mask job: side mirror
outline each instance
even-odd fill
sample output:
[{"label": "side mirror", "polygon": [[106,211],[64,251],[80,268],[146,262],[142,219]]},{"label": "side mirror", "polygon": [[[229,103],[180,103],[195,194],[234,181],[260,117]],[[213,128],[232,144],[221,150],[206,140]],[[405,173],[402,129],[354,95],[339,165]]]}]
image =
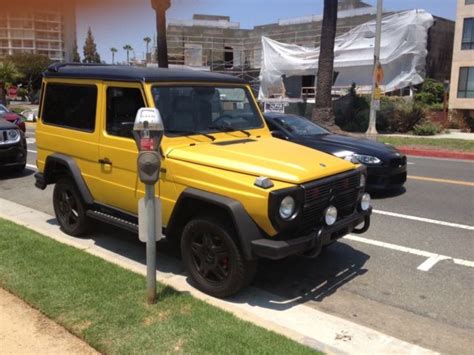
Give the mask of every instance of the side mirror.
[{"label": "side mirror", "polygon": [[288,137],[284,134],[285,133],[279,130],[273,130],[275,131],[271,131],[271,135],[275,138],[286,140],[288,140]]}]

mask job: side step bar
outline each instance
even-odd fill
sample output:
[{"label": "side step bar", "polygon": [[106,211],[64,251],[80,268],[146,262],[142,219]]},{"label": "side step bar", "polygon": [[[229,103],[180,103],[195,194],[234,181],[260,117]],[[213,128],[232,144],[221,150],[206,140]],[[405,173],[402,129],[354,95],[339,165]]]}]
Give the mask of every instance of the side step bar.
[{"label": "side step bar", "polygon": [[124,229],[133,233],[138,233],[138,224],[133,223],[124,219],[119,218],[102,212],[92,210],[88,210],[86,213],[87,216],[105,223],[113,225],[120,228]]}]

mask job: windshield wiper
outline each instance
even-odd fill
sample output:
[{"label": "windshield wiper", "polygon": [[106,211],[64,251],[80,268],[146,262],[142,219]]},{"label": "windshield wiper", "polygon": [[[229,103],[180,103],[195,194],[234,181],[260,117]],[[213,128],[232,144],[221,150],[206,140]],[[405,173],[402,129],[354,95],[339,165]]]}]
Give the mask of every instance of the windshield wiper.
[{"label": "windshield wiper", "polygon": [[200,135],[204,136],[208,138],[212,141],[214,141],[217,139],[213,136],[202,132],[189,130],[166,130],[166,133],[176,134],[180,134],[184,136],[196,135]]},{"label": "windshield wiper", "polygon": [[236,129],[232,127],[228,127],[216,125],[212,125],[207,128],[212,129],[216,129],[221,132],[234,132],[238,131],[244,134],[248,137],[252,136],[251,135],[251,133],[245,130],[240,129]]}]

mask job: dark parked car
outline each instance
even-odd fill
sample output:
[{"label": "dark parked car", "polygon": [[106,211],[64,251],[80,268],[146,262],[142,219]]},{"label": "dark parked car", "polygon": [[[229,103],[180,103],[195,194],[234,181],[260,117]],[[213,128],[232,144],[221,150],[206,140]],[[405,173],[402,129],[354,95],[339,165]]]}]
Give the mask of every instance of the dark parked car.
[{"label": "dark parked car", "polygon": [[355,160],[367,166],[368,174],[368,178],[367,189],[373,191],[377,190],[396,189],[401,187],[406,182],[407,176],[407,161],[406,156],[393,147],[388,145],[362,138],[355,138],[338,134],[334,134],[303,117],[293,115],[276,113],[265,113],[265,118],[274,137],[291,141],[300,144],[349,160]]},{"label": "dark parked car", "polygon": [[27,151],[27,147],[25,135],[19,128],[18,126],[1,118],[0,119],[0,172],[11,171],[16,172],[20,172],[24,170],[26,165]]},{"label": "dark parked car", "polygon": [[0,105],[0,118],[2,118],[10,122],[16,124],[24,133],[26,130],[26,125],[25,127],[24,117],[20,115],[10,111],[7,107],[1,104]]}]

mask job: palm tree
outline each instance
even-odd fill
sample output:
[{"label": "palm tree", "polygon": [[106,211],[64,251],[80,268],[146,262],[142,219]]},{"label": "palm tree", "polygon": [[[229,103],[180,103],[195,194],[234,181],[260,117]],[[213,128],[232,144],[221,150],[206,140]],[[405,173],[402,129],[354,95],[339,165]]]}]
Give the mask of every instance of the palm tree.
[{"label": "palm tree", "polygon": [[110,48],[110,50],[112,54],[112,64],[115,64],[115,53],[119,52],[118,51],[115,47],[111,47],[113,48]]},{"label": "palm tree", "polygon": [[321,39],[316,90],[316,105],[313,111],[312,120],[321,124],[330,129],[339,129],[336,125],[333,111],[331,94],[334,78],[334,49],[337,24],[338,2],[333,0],[324,0],[324,9],[321,33]]},{"label": "palm tree", "polygon": [[145,61],[147,64],[148,60],[149,46],[149,45],[152,40],[151,38],[147,36],[143,39],[146,44],[146,50]]},{"label": "palm tree", "polygon": [[8,60],[3,62],[0,62],[0,81],[2,81],[6,83],[10,83],[15,81],[21,77],[21,75],[14,64]]},{"label": "palm tree", "polygon": [[157,29],[158,38],[157,45],[157,52],[158,66],[164,68],[168,68],[168,51],[167,46],[166,23],[166,11],[170,8],[171,4],[171,0],[151,0],[152,7],[155,11],[156,15]]},{"label": "palm tree", "polygon": [[130,51],[133,51],[133,47],[131,45],[127,44],[122,48],[126,51],[127,55],[127,64],[130,64],[130,59],[129,55]]}]

